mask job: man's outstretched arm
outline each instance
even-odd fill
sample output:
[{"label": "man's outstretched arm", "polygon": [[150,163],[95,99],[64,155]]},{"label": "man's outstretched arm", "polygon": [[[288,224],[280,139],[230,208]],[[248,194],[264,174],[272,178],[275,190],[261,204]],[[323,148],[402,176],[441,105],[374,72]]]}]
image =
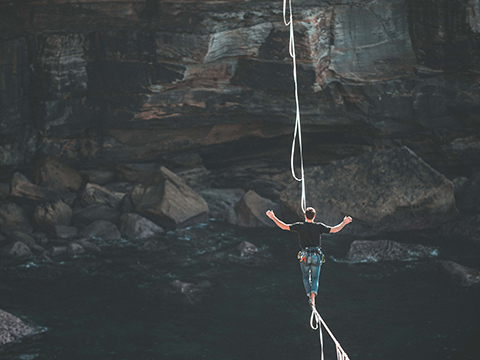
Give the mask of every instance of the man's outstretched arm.
[{"label": "man's outstretched arm", "polygon": [[352,218],[349,216],[345,216],[342,222],[339,224],[335,226],[330,228],[330,233],[336,233],[340,231],[348,224],[352,222]]},{"label": "man's outstretched arm", "polygon": [[269,210],[266,212],[266,216],[273,220],[276,225],[283,230],[290,230],[290,226],[286,224],[277,218],[272,210]]}]

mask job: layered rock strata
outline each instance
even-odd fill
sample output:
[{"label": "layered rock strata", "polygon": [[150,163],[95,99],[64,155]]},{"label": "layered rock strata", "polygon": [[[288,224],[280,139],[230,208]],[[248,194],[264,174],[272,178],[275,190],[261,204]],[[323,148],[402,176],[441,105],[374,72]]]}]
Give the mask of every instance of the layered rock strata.
[{"label": "layered rock strata", "polygon": [[[100,1],[94,0],[28,1],[0,3],[0,156],[3,176],[9,177],[14,171],[33,166],[35,158],[58,157],[77,167],[134,162],[153,162],[192,150],[200,153],[208,166],[229,165],[236,160],[257,157],[286,161],[295,112],[291,60],[288,53],[288,28],[284,26],[281,5],[270,1],[170,1],[150,0]],[[433,166],[452,175],[471,175],[480,158],[477,121],[480,99],[478,87],[478,1],[417,2],[408,0],[342,2],[322,2],[303,0],[294,3],[294,18],[300,97],[307,160],[317,163],[326,163],[372,150],[407,145]]]}]

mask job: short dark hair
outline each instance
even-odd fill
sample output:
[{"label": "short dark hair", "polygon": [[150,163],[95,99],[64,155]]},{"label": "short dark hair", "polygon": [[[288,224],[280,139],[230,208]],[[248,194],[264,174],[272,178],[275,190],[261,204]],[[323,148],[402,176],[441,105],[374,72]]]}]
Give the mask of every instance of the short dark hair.
[{"label": "short dark hair", "polygon": [[316,214],[316,210],[312,207],[308,207],[305,211],[305,215],[308,220],[311,220],[315,218]]}]

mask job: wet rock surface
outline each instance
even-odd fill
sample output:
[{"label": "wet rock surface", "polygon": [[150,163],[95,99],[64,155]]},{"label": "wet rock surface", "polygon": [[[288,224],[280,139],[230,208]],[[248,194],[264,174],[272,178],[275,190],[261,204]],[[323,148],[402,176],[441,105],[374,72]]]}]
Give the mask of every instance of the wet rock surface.
[{"label": "wet rock surface", "polygon": [[120,219],[121,225],[120,229],[122,236],[132,239],[146,239],[157,236],[163,233],[164,230],[149,220],[137,214],[131,213],[127,213],[122,215]]},{"label": "wet rock surface", "polygon": [[106,220],[97,220],[92,223],[84,228],[79,232],[79,237],[94,238],[100,238],[106,240],[118,240],[121,238],[121,234],[116,225]]},{"label": "wet rock surface", "polygon": [[374,241],[364,240],[356,240],[351,245],[346,258],[351,261],[364,262],[401,261],[432,257],[438,255],[438,251],[435,248],[418,244],[404,244],[389,240],[378,240]]},{"label": "wet rock surface", "polygon": [[208,291],[211,289],[212,285],[208,280],[204,280],[194,284],[194,283],[183,282],[179,280],[174,280],[171,284],[173,288],[185,298],[188,302],[192,303],[198,302],[204,299],[208,295]]},{"label": "wet rock surface", "polygon": [[255,254],[258,250],[258,248],[253,244],[247,241],[244,241],[238,245],[237,250],[238,250],[241,257],[247,257]]},{"label": "wet rock surface", "polygon": [[22,320],[15,316],[0,309],[0,346],[13,342],[18,341],[26,337],[30,336],[34,334],[36,330],[32,327],[24,323]]},{"label": "wet rock surface", "polygon": [[464,266],[452,261],[441,261],[440,264],[441,267],[447,275],[451,277],[452,281],[453,281],[464,286],[480,285],[480,273],[478,270],[468,267]]}]

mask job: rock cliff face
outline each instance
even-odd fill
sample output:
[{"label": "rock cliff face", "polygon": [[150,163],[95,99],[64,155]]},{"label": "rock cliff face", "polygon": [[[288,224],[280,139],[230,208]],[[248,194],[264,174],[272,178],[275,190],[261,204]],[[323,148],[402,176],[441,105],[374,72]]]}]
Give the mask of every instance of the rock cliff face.
[{"label": "rock cliff face", "polygon": [[[288,160],[288,146],[294,118],[294,105],[291,60],[288,54],[288,29],[283,24],[281,1],[81,0],[26,0],[1,2],[0,10],[0,154],[2,173],[9,176],[16,169],[33,165],[34,159],[52,156],[85,168],[102,164],[159,161],[166,155],[195,149],[209,166],[255,157],[277,160]],[[434,167],[453,176],[470,175],[480,156],[477,125],[480,95],[478,86],[479,56],[480,2],[449,0],[427,1],[394,0],[320,1],[293,1],[301,106],[307,159],[313,163],[324,163],[378,149],[406,145]]]}]

